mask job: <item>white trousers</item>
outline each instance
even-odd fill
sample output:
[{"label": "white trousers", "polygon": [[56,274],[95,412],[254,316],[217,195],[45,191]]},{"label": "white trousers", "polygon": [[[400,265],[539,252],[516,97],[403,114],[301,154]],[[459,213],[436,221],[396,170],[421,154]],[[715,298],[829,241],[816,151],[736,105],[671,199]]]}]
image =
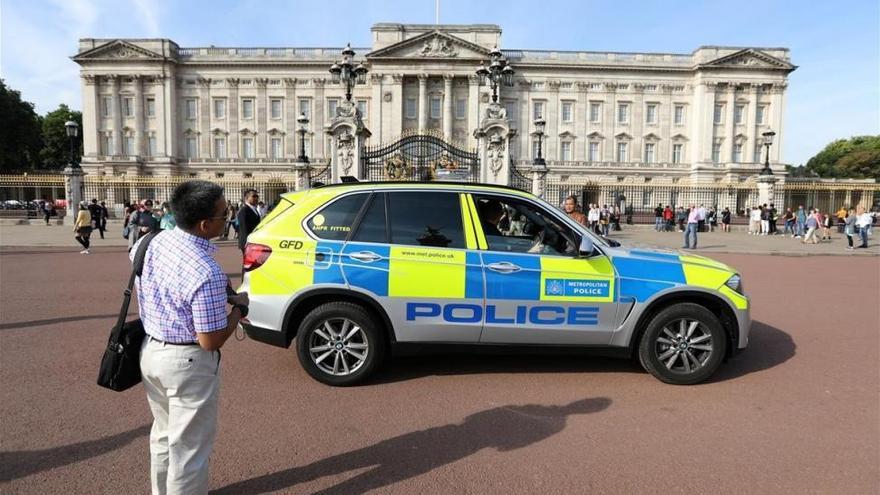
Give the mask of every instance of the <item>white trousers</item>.
[{"label": "white trousers", "polygon": [[218,410],[220,353],[203,350],[199,345],[183,346],[166,344],[147,337],[142,347],[140,363],[143,383],[154,419],[150,436],[152,494],[207,494],[209,481],[209,460],[215,436]]}]

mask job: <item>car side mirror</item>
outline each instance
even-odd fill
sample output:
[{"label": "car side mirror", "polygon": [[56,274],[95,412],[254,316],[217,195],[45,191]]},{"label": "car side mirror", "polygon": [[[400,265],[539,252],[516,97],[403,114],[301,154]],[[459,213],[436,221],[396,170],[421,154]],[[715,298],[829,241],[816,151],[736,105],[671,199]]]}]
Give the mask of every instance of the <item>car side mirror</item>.
[{"label": "car side mirror", "polygon": [[621,245],[621,243],[615,240],[611,239],[606,239],[606,242],[612,247],[620,247]]},{"label": "car side mirror", "polygon": [[580,256],[585,257],[591,257],[594,252],[594,244],[592,240],[588,235],[584,235],[581,239],[579,250]]}]

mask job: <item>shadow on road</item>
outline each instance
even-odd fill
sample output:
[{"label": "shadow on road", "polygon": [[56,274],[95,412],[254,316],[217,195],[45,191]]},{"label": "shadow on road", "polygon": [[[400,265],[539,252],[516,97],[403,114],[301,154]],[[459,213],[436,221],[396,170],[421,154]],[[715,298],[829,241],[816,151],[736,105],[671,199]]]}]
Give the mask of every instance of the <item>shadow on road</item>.
[{"label": "shadow on road", "polygon": [[358,469],[373,468],[317,493],[323,494],[338,493],[344,494],[362,493],[415,477],[445,465],[465,458],[485,448],[494,448],[501,452],[522,448],[543,440],[563,430],[569,415],[596,413],[609,407],[611,400],[602,396],[577,401],[561,406],[531,404],[519,406],[503,406],[472,414],[459,424],[451,424],[403,434],[360,449],[335,455],[304,466],[296,467],[228,485],[211,493],[219,494],[259,493],[281,490],[326,476],[335,475]]},{"label": "shadow on road", "polygon": [[42,450],[28,451],[0,452],[0,482],[4,482],[75,463],[94,457],[102,455],[122,447],[135,439],[149,434],[151,426],[146,425],[131,430],[97,440],[81,442]]},{"label": "shadow on road", "polygon": [[[541,373],[645,373],[635,360],[601,357],[574,348],[564,349],[550,349],[540,352],[533,349],[483,348],[474,346],[457,348],[454,352],[435,346],[435,352],[416,350],[418,356],[407,354],[393,357],[374,379],[368,381],[365,386],[399,382],[431,376],[482,374]],[[740,353],[722,364],[716,373],[709,381],[716,382],[733,379],[755,372],[771,368],[783,363],[795,355],[796,345],[788,333],[757,320],[752,326],[749,346]]]},{"label": "shadow on road", "polygon": [[[17,329],[62,323],[68,323],[87,320],[98,319],[114,319],[118,317],[118,313],[113,314],[101,315],[90,315],[71,317],[56,318],[39,320],[35,320],[19,322],[5,323],[0,324],[0,330],[11,329]],[[129,313],[128,317],[137,317],[138,313]],[[107,325],[108,334],[110,329],[116,322]]]}]

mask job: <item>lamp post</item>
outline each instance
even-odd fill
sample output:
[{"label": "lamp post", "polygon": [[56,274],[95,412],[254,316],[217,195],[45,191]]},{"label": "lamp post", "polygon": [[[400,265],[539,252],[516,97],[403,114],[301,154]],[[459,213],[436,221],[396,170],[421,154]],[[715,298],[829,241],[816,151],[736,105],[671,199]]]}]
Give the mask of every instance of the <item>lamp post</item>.
[{"label": "lamp post", "polygon": [[309,120],[303,111],[297,119],[297,123],[299,124],[298,132],[300,136],[300,155],[297,159],[298,162],[305,163],[309,163],[309,159],[305,152],[305,136],[307,132],[307,127]]},{"label": "lamp post", "polygon": [[764,166],[761,171],[759,175],[773,175],[773,171],[770,167],[769,158],[770,146],[772,145],[773,139],[776,133],[771,130],[769,130],[761,134],[764,138],[764,145],[766,149],[765,161]]},{"label": "lamp post", "polygon": [[544,134],[544,130],[546,123],[542,117],[539,117],[534,121],[535,131],[533,134],[538,140],[538,144],[537,155],[533,161],[533,165],[537,167],[539,166],[544,167],[546,166],[545,160],[542,156],[542,139]]},{"label": "lamp post", "polygon": [[496,46],[489,54],[490,62],[487,68],[482,61],[476,72],[480,78],[480,85],[490,84],[492,89],[492,103],[498,103],[498,87],[500,83],[510,84],[515,72],[504,57],[499,49]]},{"label": "lamp post", "polygon": [[79,125],[74,121],[70,120],[64,123],[69,143],[69,166],[74,169],[81,167],[74,159],[75,153],[75,141],[78,134]]},{"label": "lamp post", "polygon": [[366,80],[367,68],[361,63],[354,65],[353,60],[355,53],[351,48],[349,43],[342,52],[342,61],[338,63],[333,63],[329,70],[331,74],[334,83],[344,82],[346,90],[345,95],[346,101],[350,103],[351,101],[353,87],[357,84],[365,84]]}]

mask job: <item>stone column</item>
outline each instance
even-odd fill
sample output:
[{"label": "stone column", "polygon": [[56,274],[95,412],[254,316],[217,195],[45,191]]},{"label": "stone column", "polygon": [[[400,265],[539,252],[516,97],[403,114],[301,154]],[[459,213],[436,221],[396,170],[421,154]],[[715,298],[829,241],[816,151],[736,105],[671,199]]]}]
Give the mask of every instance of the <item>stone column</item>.
[{"label": "stone column", "polygon": [[758,177],[758,200],[759,204],[768,204],[774,202],[775,189],[775,185],[778,180],[778,177],[765,175]]},{"label": "stone column", "polygon": [[427,119],[428,115],[427,100],[427,81],[428,77],[427,74],[419,74],[418,77],[419,90],[418,113],[418,127],[419,131],[423,131],[427,129]]},{"label": "stone column", "polygon": [[479,141],[477,146],[480,159],[480,181],[485,183],[505,185],[509,184],[510,170],[510,138],[516,133],[510,129],[509,121],[503,108],[500,104],[490,103],[486,108],[479,126],[473,135]]},{"label": "stone column", "polygon": [[693,92],[692,103],[686,116],[688,135],[691,140],[685,147],[686,152],[682,159],[683,162],[688,162],[692,165],[703,160],[703,150],[701,149],[703,141],[703,120],[705,112],[705,99],[706,87],[704,83],[698,80],[693,85]]},{"label": "stone column", "polygon": [[165,109],[165,90],[164,85],[168,80],[163,76],[152,76],[152,92],[155,98],[155,116],[154,120],[155,124],[156,146],[156,156],[161,157],[165,157],[172,156],[176,154],[172,148],[168,147],[168,142],[166,138],[166,129],[168,129],[169,124],[166,117],[167,113]]},{"label": "stone column", "polygon": [[67,166],[63,172],[65,179],[65,189],[67,204],[67,216],[71,222],[75,221],[78,211],[79,205],[83,200],[84,196],[83,185],[83,170],[79,167],[75,167]]},{"label": "stone column", "polygon": [[[313,110],[314,113],[310,127],[319,131],[312,134],[315,138],[312,142],[311,156],[330,159],[326,154],[325,134],[319,132],[334,116],[327,116],[326,120],[324,113],[327,106],[324,97],[324,87],[326,80],[323,78],[316,78],[312,80],[315,87]],[[306,138],[309,139],[308,133]]]},{"label": "stone column", "polygon": [[404,75],[399,73],[397,74],[392,74],[391,99],[390,106],[390,118],[389,127],[384,130],[389,138],[401,134],[403,127],[403,116],[404,106],[403,89],[402,84]]},{"label": "stone column", "polygon": [[520,124],[518,127],[521,135],[519,156],[523,159],[533,159],[531,131],[532,127],[532,121],[530,95],[532,84],[530,80],[520,80],[518,83],[520,94],[520,111],[518,112]]},{"label": "stone column", "polygon": [[310,163],[297,161],[293,166],[295,179],[294,184],[294,190],[298,191],[310,188],[311,184],[311,167]]},{"label": "stone column", "polygon": [[256,117],[255,156],[258,158],[267,158],[267,105],[268,105],[266,88],[269,80],[265,78],[258,78],[254,80],[257,86],[256,109]]},{"label": "stone column", "polygon": [[754,163],[755,149],[759,134],[756,124],[757,98],[757,92],[758,86],[752,83],[748,88],[748,93],[749,101],[747,110],[746,125],[746,132],[747,138],[744,152],[745,156],[743,161],[749,163]]},{"label": "stone column", "polygon": [[226,83],[228,87],[228,127],[229,135],[227,141],[227,146],[228,156],[235,159],[239,158],[239,98],[238,89],[240,82],[240,78],[227,78]]},{"label": "stone column", "polygon": [[479,78],[475,73],[468,76],[469,87],[468,100],[468,113],[467,120],[469,140],[469,145],[472,147],[477,145],[476,138],[471,133],[476,130],[479,124]]},{"label": "stone column", "polygon": [[135,131],[135,149],[134,154],[142,157],[147,155],[145,148],[145,138],[144,140],[145,130],[144,102],[143,91],[143,77],[139,75],[134,75],[133,77],[135,90],[134,105]]},{"label": "stone column", "polygon": [[726,104],[725,125],[725,142],[722,148],[721,162],[732,162],[733,159],[732,152],[734,148],[735,126],[735,122],[734,118],[736,103],[736,83],[729,82],[726,89],[726,93],[727,99]]},{"label": "stone column", "polygon": [[781,152],[784,134],[783,131],[783,113],[784,93],[787,83],[774,83],[771,89],[771,129],[776,132],[773,144],[771,147],[770,158],[771,163],[780,163]]},{"label": "stone column", "polygon": [[[101,154],[100,146],[98,138],[99,122],[101,114],[99,95],[99,79],[97,75],[85,74],[81,76],[82,83],[83,105],[83,126],[82,130],[83,142],[83,153],[85,157],[94,157]],[[89,116],[93,118],[85,118]]]},{"label": "stone column", "polygon": [[449,142],[453,142],[453,82],[454,76],[451,74],[444,74],[443,121],[443,130],[445,139]]},{"label": "stone column", "polygon": [[381,143],[384,138],[382,121],[383,119],[383,85],[384,75],[380,73],[370,73],[371,89],[371,99],[368,105],[369,111],[369,116],[368,120],[370,128],[376,132],[376,140]]},{"label": "stone column", "polygon": [[111,99],[111,109],[113,124],[113,129],[112,133],[113,139],[112,155],[122,155],[122,120],[119,89],[120,79],[118,75],[111,75],[107,77],[111,83],[112,94]]},{"label": "stone column", "polygon": [[531,170],[532,176],[532,193],[539,197],[544,198],[546,190],[546,176],[548,172],[548,167],[544,164],[537,164],[533,162]]},{"label": "stone column", "polygon": [[218,158],[213,156],[213,150],[211,145],[212,137],[210,130],[211,105],[210,100],[210,88],[211,80],[206,78],[200,78],[196,81],[199,87],[198,114],[198,120],[197,127],[199,131],[200,151],[200,156]]},{"label": "stone column", "polygon": [[370,137],[371,133],[363,124],[362,120],[356,116],[356,108],[354,103],[348,104],[343,102],[337,117],[332,120],[324,129],[327,136],[330,140],[330,150],[331,182],[340,182],[340,178],[344,176],[352,176],[360,179],[363,175],[361,159],[366,139]]},{"label": "stone column", "polygon": [[546,123],[546,131],[543,144],[542,156],[546,159],[553,160],[560,160],[559,151],[560,147],[559,128],[560,113],[559,106],[559,90],[561,82],[556,80],[546,82],[548,90],[546,103],[543,116]]},{"label": "stone column", "polygon": [[295,88],[296,84],[296,78],[285,78],[283,81],[285,85],[286,95],[285,130],[287,134],[284,139],[284,157],[297,157],[299,154],[296,145],[296,140],[298,125],[296,121],[299,117],[299,113],[297,107],[297,101]]}]

